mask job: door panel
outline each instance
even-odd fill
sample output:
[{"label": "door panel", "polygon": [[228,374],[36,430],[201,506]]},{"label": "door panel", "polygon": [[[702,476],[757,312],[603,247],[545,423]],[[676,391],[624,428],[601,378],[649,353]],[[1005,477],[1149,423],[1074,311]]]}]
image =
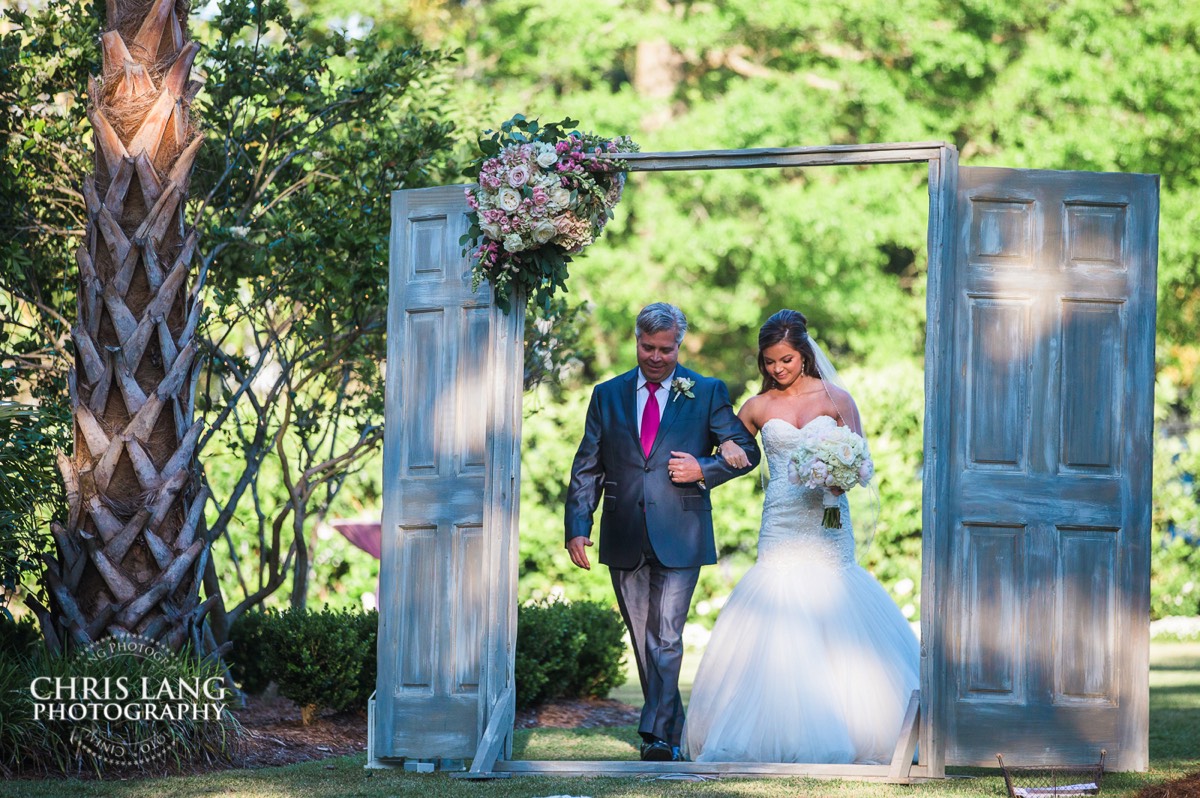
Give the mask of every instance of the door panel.
[{"label": "door panel", "polygon": [[473,291],[469,263],[457,241],[466,230],[466,206],[462,186],[397,192],[393,195],[384,461],[384,503],[380,585],[380,623],[375,722],[375,753],[378,758],[463,759],[472,757],[498,698],[512,678],[512,638],[515,631],[515,566],[516,504],[511,475],[519,475],[520,393],[510,390],[519,378],[522,315],[504,316],[494,306],[488,285]]},{"label": "door panel", "polygon": [[961,535],[964,550],[960,561],[965,566],[960,580],[964,591],[962,616],[973,620],[963,637],[962,661],[968,665],[961,672],[960,696],[980,701],[1011,702],[1021,700],[1024,690],[1023,666],[1024,637],[1021,633],[1020,590],[1023,578],[1025,534],[1023,528],[980,525],[970,525],[963,529]]},{"label": "door panel", "polygon": [[1157,257],[1157,180],[1154,176],[975,168],[958,169],[954,271],[942,290],[952,368],[944,429],[934,432],[951,451],[934,552],[952,582],[938,592],[943,621],[934,626],[934,666],[954,674],[937,716],[945,723],[945,764],[994,765],[997,751],[1014,763],[1089,762],[1107,748],[1109,763],[1117,769],[1144,769],[1147,763],[1149,546],[1155,280]]}]

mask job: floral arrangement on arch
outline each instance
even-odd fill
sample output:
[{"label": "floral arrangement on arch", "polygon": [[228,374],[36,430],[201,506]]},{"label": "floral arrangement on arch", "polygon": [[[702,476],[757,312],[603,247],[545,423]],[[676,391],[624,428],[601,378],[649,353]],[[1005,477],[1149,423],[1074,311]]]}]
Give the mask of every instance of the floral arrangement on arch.
[{"label": "floral arrangement on arch", "polygon": [[623,192],[626,162],[608,156],[638,151],[638,146],[626,137],[607,139],[572,129],[578,122],[568,119],[543,125],[518,114],[503,124],[500,131],[485,131],[478,140],[482,155],[465,170],[466,175],[477,177],[477,184],[466,189],[470,227],[460,242],[473,259],[473,287],[485,280],[492,282],[497,303],[505,313],[509,311],[514,290],[521,289],[527,299],[547,309],[556,290],[564,288],[571,256],[580,253],[601,234]]}]

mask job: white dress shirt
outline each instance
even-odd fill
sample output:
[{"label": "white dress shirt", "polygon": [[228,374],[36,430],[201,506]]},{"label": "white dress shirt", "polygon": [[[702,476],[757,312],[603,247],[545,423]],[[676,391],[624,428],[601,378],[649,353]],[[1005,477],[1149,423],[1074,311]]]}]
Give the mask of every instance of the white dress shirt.
[{"label": "white dress shirt", "polygon": [[[647,379],[639,368],[638,372],[636,396],[637,400],[637,428],[640,432],[642,426],[642,419],[649,396],[649,392],[646,387]],[[665,412],[671,384],[676,370],[672,371],[664,380],[655,395],[658,403],[660,422]]]}]

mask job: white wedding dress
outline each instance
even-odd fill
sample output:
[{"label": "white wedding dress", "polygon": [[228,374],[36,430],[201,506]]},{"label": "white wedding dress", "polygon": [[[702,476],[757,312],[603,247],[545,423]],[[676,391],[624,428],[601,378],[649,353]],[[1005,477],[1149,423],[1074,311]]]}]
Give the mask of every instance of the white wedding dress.
[{"label": "white wedding dress", "polygon": [[[765,494],[757,562],[735,588],[721,612],[697,672],[688,708],[683,743],[685,755],[696,762],[884,763],[890,761],[911,693],[919,684],[919,644],[903,616],[883,587],[856,562],[847,502],[842,496],[842,529],[824,529],[822,491],[804,488],[787,480],[789,457],[801,431],[782,419],[770,419],[762,428],[762,441],[772,477]],[[805,426],[837,423],[822,415]]]}]

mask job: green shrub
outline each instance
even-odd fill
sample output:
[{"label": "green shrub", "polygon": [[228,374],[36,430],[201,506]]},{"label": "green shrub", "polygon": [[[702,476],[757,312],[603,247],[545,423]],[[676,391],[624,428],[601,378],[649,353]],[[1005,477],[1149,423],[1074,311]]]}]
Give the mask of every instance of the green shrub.
[{"label": "green shrub", "polygon": [[622,659],[625,649],[623,637],[624,629],[619,613],[599,602],[582,602],[570,603],[544,600],[520,606],[518,613],[518,633],[515,670],[517,707],[524,708],[559,697],[604,696],[623,680]]},{"label": "green shrub", "polygon": [[[365,708],[375,687],[377,668],[378,611],[360,612],[348,610],[335,612],[327,607],[320,613],[266,610],[249,612],[241,617],[230,629],[231,649],[227,658],[231,673],[243,692],[253,695],[262,693],[273,680],[279,685],[280,694],[306,706],[336,709]],[[326,662],[332,656],[338,660],[338,672],[344,681],[333,686],[327,695],[319,695],[325,680],[313,681],[303,674],[312,671],[327,671]],[[298,658],[297,649],[304,651]]]},{"label": "green shrub", "polygon": [[579,629],[569,603],[545,600],[520,606],[518,610],[518,631],[515,663],[516,701],[519,709],[564,695],[569,685],[576,681],[580,655],[587,636]]},{"label": "green shrub", "polygon": [[361,708],[365,708],[371,696],[375,689],[377,677],[378,613],[375,609],[359,613],[355,613],[357,630],[364,648],[356,705]]},{"label": "green shrub", "polygon": [[[272,680],[278,684],[280,694],[300,704],[305,722],[310,721],[317,708],[340,710],[365,707],[375,687],[377,670],[378,612],[335,611],[327,607],[318,613],[292,610],[255,612],[244,615],[231,629],[230,671],[244,692],[260,693]],[[559,697],[604,696],[623,681],[624,627],[618,612],[602,603],[585,601],[572,603],[544,601],[519,607],[516,659],[517,705],[522,708]]]},{"label": "green shrub", "polygon": [[1191,617],[1200,614],[1200,548],[1182,538],[1176,538],[1153,546],[1151,553],[1151,619],[1177,615]]},{"label": "green shrub", "polygon": [[571,607],[578,626],[583,630],[585,637],[578,659],[579,664],[574,681],[570,685],[567,695],[582,697],[605,697],[616,687],[624,682],[625,627],[620,614],[603,602],[574,602]]},{"label": "green shrub", "polygon": [[274,676],[268,672],[269,652],[275,647],[271,635],[276,632],[278,613],[271,610],[254,610],[244,614],[230,627],[230,638],[231,648],[227,658],[231,674],[245,694],[256,695],[264,691]]},{"label": "green shrub", "polygon": [[278,614],[268,625],[275,628],[265,635],[270,644],[262,654],[264,673],[278,683],[280,694],[301,705],[302,719],[305,724],[310,723],[319,707],[339,711],[363,706],[361,679],[364,661],[368,654],[368,644],[355,617],[359,613],[332,610],[326,606],[319,612],[289,609]]},{"label": "green shrub", "polygon": [[27,656],[33,656],[44,640],[37,621],[31,617],[27,616],[18,620],[0,612],[0,651]]}]

